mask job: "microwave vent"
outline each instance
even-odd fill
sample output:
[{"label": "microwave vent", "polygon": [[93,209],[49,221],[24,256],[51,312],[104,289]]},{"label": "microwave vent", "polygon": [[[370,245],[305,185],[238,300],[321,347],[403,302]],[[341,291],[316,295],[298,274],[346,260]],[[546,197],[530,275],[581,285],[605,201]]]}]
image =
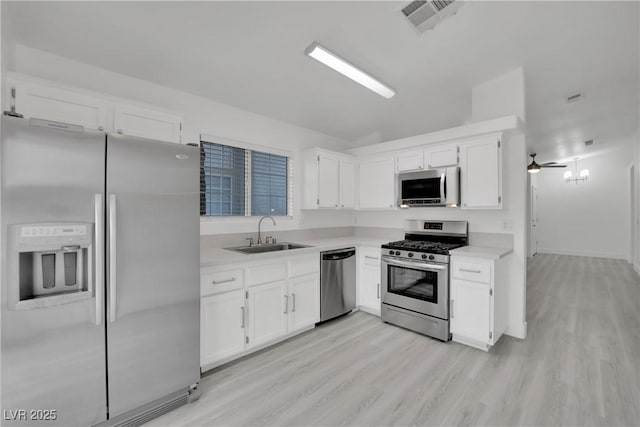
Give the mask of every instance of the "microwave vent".
[{"label": "microwave vent", "polygon": [[439,23],[456,12],[464,3],[459,0],[415,0],[407,5],[402,9],[402,13],[414,28],[420,33],[422,33],[433,28]]}]

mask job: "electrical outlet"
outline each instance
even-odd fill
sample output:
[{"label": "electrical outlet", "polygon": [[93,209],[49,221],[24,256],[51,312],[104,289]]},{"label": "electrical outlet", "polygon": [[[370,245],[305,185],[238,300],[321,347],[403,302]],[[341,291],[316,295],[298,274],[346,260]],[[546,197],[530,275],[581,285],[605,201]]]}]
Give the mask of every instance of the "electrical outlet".
[{"label": "electrical outlet", "polygon": [[510,231],[513,229],[513,223],[511,219],[506,219],[502,221],[502,226],[503,230]]}]

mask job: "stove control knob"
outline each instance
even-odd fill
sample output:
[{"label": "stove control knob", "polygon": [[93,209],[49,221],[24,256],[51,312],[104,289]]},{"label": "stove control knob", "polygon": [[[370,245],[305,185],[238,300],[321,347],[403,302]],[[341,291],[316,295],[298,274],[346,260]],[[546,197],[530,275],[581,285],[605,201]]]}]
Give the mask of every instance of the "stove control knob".
[{"label": "stove control knob", "polygon": [[391,249],[389,252],[390,255],[393,255],[394,253],[393,249],[392,251]]},{"label": "stove control knob", "polygon": [[422,259],[426,259],[427,257],[427,255],[426,254],[422,254]]},{"label": "stove control knob", "polygon": [[408,255],[409,258],[413,257],[415,255],[413,253],[409,252]]},{"label": "stove control knob", "polygon": [[429,255],[429,260],[434,260],[435,258],[435,256],[433,255]]},{"label": "stove control knob", "polygon": [[400,255],[400,251],[395,251],[395,255],[398,256]]}]

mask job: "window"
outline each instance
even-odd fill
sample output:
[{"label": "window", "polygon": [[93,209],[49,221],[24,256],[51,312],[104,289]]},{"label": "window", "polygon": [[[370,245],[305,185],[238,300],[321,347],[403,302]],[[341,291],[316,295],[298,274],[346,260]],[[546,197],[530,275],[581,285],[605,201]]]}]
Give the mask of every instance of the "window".
[{"label": "window", "polygon": [[205,216],[288,216],[290,211],[291,162],[288,157],[269,153],[249,150],[220,144],[202,141],[200,145],[201,158],[200,163],[200,215]]}]

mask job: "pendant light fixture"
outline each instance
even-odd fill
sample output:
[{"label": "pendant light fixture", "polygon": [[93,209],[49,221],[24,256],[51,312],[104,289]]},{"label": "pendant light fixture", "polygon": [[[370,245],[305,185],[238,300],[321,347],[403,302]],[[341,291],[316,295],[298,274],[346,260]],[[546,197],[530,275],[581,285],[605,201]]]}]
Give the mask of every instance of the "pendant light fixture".
[{"label": "pendant light fixture", "polygon": [[573,182],[577,183],[582,182],[587,182],[589,175],[589,169],[581,169],[578,176],[578,167],[577,163],[578,161],[578,157],[574,157],[574,170],[576,175],[575,179],[571,170],[566,171],[563,176],[567,183]]}]

